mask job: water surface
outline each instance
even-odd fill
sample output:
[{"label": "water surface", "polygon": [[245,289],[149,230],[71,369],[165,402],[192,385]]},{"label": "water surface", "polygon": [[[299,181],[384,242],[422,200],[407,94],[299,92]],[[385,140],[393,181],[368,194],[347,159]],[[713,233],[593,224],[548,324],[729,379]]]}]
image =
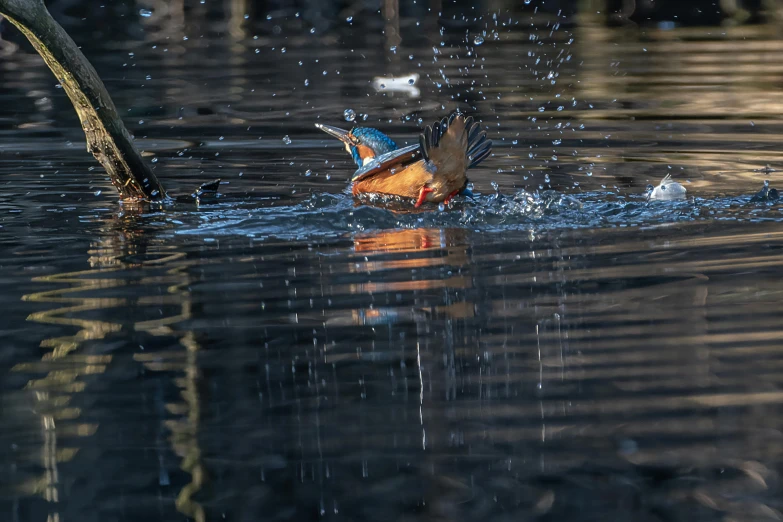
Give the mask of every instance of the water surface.
[{"label": "water surface", "polygon": [[[10,521],[263,520],[779,520],[783,515],[780,492],[783,359],[780,352],[783,243],[780,205],[752,200],[765,181],[778,188],[783,111],[779,92],[782,42],[770,26],[608,29],[591,17],[531,8],[510,12],[445,10],[441,19],[422,8],[388,23],[376,12],[311,15],[188,2],[185,11],[159,3],[148,17],[120,7],[57,14],[100,71],[138,142],[172,195],[189,195],[201,182],[222,178],[220,199],[141,209],[120,205],[105,175],[84,150],[83,136],[66,98],[38,57],[8,29],[0,68],[0,252],[3,349],[0,353],[0,514]],[[470,175],[478,196],[441,210],[415,211],[407,204],[361,205],[345,191],[353,168],[342,147],[312,127],[316,121],[339,126],[348,107],[402,144],[415,141],[420,126],[458,108],[485,122],[495,153]],[[687,199],[648,202],[644,190],[668,174],[687,188]],[[419,74],[415,92],[374,88],[374,78]]]}]

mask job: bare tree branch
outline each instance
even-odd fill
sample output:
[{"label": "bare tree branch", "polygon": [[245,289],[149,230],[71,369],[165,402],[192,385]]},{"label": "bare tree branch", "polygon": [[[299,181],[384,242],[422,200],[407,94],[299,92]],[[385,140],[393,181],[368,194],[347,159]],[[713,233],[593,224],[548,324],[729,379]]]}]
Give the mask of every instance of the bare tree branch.
[{"label": "bare tree branch", "polygon": [[88,149],[108,172],[122,199],[139,199],[157,201],[167,197],[164,189],[135,146],[98,74],[63,28],[54,20],[46,9],[42,0],[0,0],[0,12],[25,35],[52,71],[64,89],[75,108],[86,136]]}]

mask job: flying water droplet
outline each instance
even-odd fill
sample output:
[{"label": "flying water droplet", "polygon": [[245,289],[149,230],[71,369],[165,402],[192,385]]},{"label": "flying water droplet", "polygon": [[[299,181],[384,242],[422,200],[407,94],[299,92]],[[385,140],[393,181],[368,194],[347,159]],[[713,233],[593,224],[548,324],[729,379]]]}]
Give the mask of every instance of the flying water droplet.
[{"label": "flying water droplet", "polygon": [[312,175],[312,171],[309,169],[307,169],[305,173],[305,176],[308,177]]},{"label": "flying water droplet", "polygon": [[309,86],[309,79],[305,79],[304,81],[304,85],[307,86]]},{"label": "flying water droplet", "polygon": [[546,183],[550,183],[550,178],[549,174],[545,174],[544,180]]},{"label": "flying water droplet", "polygon": [[146,9],[142,9],[139,11],[139,15],[146,18],[151,17],[153,13],[151,10]]},{"label": "flying water droplet", "polygon": [[287,135],[285,135],[282,140],[284,144],[289,145],[293,142],[292,141],[291,138]]},{"label": "flying water droplet", "polygon": [[356,116],[356,112],[352,109],[348,108],[350,109],[345,109],[343,114],[345,121],[351,122],[355,120]]},{"label": "flying water droplet", "polygon": [[473,41],[474,45],[479,46],[483,44],[484,43],[484,39],[482,36],[478,35],[476,35]]},{"label": "flying water droplet", "polygon": [[352,23],[353,19],[353,18],[354,17],[350,16],[346,18],[346,20],[348,23]]}]

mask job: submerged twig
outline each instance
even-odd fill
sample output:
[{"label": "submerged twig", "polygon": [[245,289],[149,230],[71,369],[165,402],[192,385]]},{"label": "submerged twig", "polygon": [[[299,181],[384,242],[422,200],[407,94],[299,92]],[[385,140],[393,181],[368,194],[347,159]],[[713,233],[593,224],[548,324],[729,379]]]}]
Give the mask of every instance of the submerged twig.
[{"label": "submerged twig", "polygon": [[135,146],[98,74],[67,33],[51,16],[44,6],[43,0],[0,0],[0,14],[4,16],[24,34],[52,71],[74,105],[87,139],[87,148],[104,167],[110,176],[122,199],[142,199],[156,201],[167,198],[164,189]]}]

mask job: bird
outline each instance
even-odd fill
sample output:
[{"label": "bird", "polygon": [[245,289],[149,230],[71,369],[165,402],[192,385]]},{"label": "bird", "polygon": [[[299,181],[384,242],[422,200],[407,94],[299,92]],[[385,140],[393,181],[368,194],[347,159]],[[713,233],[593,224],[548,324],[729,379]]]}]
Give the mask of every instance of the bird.
[{"label": "bird", "polygon": [[466,171],[480,163],[490,155],[492,143],[476,121],[460,113],[456,112],[426,127],[419,137],[419,143],[398,149],[396,143],[379,130],[367,127],[355,127],[349,131],[317,123],[318,128],[341,140],[359,168],[351,178],[353,196],[370,193],[411,198],[416,209],[427,202],[448,204],[453,197],[461,193],[470,195]]},{"label": "bird", "polygon": [[398,149],[397,144],[390,138],[379,130],[374,128],[357,126],[350,130],[346,130],[324,124],[316,123],[315,126],[319,129],[342,141],[345,145],[345,149],[352,157],[357,166],[360,168],[371,161],[378,156],[394,151]]}]

